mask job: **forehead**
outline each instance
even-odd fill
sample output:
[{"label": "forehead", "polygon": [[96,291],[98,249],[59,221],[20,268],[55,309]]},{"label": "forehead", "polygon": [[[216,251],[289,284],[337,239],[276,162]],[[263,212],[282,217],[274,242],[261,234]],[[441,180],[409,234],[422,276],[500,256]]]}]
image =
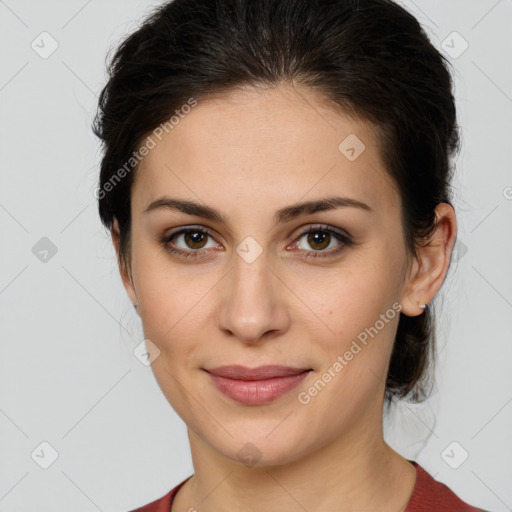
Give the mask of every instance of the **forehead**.
[{"label": "forehead", "polygon": [[395,186],[385,170],[377,143],[375,126],[367,122],[345,115],[340,109],[334,110],[319,96],[312,91],[285,86],[272,88],[239,90],[201,101],[179,118],[179,122],[156,137],[152,136],[156,144],[143,159],[137,171],[132,193],[134,203],[139,211],[162,194],[169,194],[193,200],[202,199],[226,210],[237,199],[255,205],[258,201],[283,203],[294,202],[309,195],[318,196],[336,191],[345,196],[362,197],[375,208],[385,208],[397,202]]}]

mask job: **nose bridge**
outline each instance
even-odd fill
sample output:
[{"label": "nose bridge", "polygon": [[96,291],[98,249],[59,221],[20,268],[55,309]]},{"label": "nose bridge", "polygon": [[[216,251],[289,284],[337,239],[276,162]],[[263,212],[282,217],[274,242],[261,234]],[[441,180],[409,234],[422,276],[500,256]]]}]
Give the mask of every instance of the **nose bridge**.
[{"label": "nose bridge", "polygon": [[261,254],[253,260],[245,259],[243,255],[238,254],[234,259],[234,269],[232,273],[233,285],[233,293],[237,303],[241,303],[246,299],[259,302],[263,299],[270,300],[271,290],[269,284],[269,277],[270,272],[267,267],[269,263],[267,254]]},{"label": "nose bridge", "polygon": [[256,245],[252,240],[241,242],[233,259],[233,269],[229,276],[227,291],[221,306],[222,310],[219,319],[220,323],[219,327],[230,331],[239,338],[246,341],[254,341],[258,339],[266,332],[270,330],[280,330],[284,327],[287,316],[284,305],[278,296],[279,292],[275,277],[269,267],[269,260],[268,253]]}]

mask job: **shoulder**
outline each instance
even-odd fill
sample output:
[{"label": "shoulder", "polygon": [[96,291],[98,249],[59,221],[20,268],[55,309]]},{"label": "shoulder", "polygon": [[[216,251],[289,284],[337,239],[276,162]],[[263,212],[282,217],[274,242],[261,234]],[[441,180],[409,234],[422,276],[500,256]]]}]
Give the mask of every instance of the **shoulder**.
[{"label": "shoulder", "polygon": [[169,512],[173,500],[175,495],[179,489],[192,475],[186,479],[179,484],[163,496],[152,502],[136,509],[129,511],[132,512]]},{"label": "shoulder", "polygon": [[405,512],[422,512],[426,510],[438,512],[486,512],[481,509],[473,507],[463,501],[443,483],[437,481],[417,463],[413,462],[413,464],[416,468],[417,472],[417,478],[414,490]]}]

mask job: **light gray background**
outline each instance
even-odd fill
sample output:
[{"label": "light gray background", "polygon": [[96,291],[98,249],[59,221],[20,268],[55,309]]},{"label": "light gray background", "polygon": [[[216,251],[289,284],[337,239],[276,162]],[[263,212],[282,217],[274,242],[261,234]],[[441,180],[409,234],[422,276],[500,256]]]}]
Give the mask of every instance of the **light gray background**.
[{"label": "light gray background", "polygon": [[[1,326],[0,381],[0,511],[124,511],[157,499],[193,472],[185,426],[161,393],[149,367],[143,366],[131,352],[143,339],[140,323],[122,287],[109,237],[100,224],[94,197],[100,159],[99,144],[89,128],[99,93],[105,82],[104,60],[109,48],[133,30],[155,1],[9,1],[0,1],[1,66],[0,70],[1,146],[0,224],[1,228],[0,303]],[[467,501],[492,511],[512,511],[512,387],[511,383],[512,337],[512,176],[511,165],[512,105],[512,0],[419,0],[403,2],[426,28],[434,44],[452,54],[463,143],[454,184],[459,227],[457,259],[436,301],[440,349],[434,398],[420,406],[403,405],[386,420],[386,437],[397,450],[418,462]],[[34,40],[42,48],[40,33],[46,31],[58,42],[58,49],[45,60],[30,46]],[[46,236],[58,250],[43,263],[33,248]],[[46,470],[39,465],[51,462],[52,449],[41,442],[49,443],[59,456]],[[463,459],[464,449],[470,456],[456,469],[451,468]]]}]

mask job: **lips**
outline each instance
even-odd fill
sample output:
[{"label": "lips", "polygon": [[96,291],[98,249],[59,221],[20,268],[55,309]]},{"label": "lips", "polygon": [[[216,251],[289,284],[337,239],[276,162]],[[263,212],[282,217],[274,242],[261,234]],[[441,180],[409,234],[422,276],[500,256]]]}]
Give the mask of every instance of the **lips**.
[{"label": "lips", "polygon": [[301,368],[278,365],[267,365],[254,368],[250,368],[240,365],[230,365],[205,370],[212,375],[238,380],[249,381],[264,380],[274,378],[294,376],[305,372],[311,370],[311,368]]},{"label": "lips", "polygon": [[313,370],[309,369],[273,365],[250,368],[238,365],[230,365],[206,370],[212,383],[219,391],[232,400],[241,404],[254,406],[267,404],[288,393],[302,382]]}]

